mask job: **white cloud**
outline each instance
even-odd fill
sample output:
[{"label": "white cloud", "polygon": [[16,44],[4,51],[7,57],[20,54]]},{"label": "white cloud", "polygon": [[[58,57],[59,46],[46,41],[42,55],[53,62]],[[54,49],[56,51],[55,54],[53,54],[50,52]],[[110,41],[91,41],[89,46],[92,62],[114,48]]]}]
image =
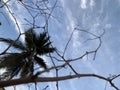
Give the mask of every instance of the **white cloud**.
[{"label": "white cloud", "polygon": [[2,75],[6,70],[7,69],[4,68],[0,69],[0,75]]},{"label": "white cloud", "polygon": [[[70,4],[71,6],[68,5],[68,3],[65,3],[67,2],[62,0],[62,4],[64,8],[66,14],[65,21],[66,19],[65,23],[66,21],[67,30],[69,33],[71,29],[71,32],[75,27],[77,20],[77,18],[75,18],[76,13],[74,13],[73,9],[74,11],[76,7],[72,5],[76,4],[73,2],[73,4]],[[75,31],[72,38],[72,45],[71,49],[74,50],[71,54],[74,56],[78,56],[80,53],[81,52],[77,49],[80,49],[82,44],[81,45],[80,39],[83,38],[84,40],[84,38],[80,36],[80,32],[76,31]],[[83,61],[84,65],[88,68],[95,73],[98,73],[98,71],[93,67],[91,63],[87,61]],[[81,0],[81,7],[82,9],[86,9],[87,7],[87,1],[85,0]],[[93,4],[95,4],[93,0],[91,0],[89,4],[90,4],[91,7],[95,5]],[[85,21],[82,21],[82,23],[86,23],[85,24],[89,22],[86,22],[86,18],[86,16],[81,19],[85,20]],[[94,28],[97,28],[99,25],[99,23],[95,23],[97,24],[94,24]],[[75,88],[73,84],[71,82],[72,86],[71,88],[74,90],[75,90]],[[84,13],[83,16],[85,15]]]},{"label": "white cloud", "polygon": [[98,72],[99,71],[95,68],[96,67],[92,65],[91,62],[88,61],[88,60],[84,60],[86,61],[83,61],[84,65],[90,69],[93,73],[97,74]]},{"label": "white cloud", "polygon": [[[65,12],[66,16],[65,18],[66,26],[68,31],[73,31],[74,27],[75,27],[75,23],[76,19],[74,18],[73,13],[71,10],[72,9],[66,8],[65,10],[66,14]],[[65,7],[64,6],[64,8],[65,8]]]},{"label": "white cloud", "polygon": [[86,3],[87,5],[87,1],[85,0],[81,0],[81,5],[80,5],[82,9],[86,9],[87,8]]},{"label": "white cloud", "polygon": [[90,0],[90,5],[92,8],[95,4],[94,0]]},{"label": "white cloud", "polygon": [[77,50],[78,50],[79,47],[80,49],[81,43],[79,40],[80,37],[79,32],[74,32],[73,37],[73,48]]},{"label": "white cloud", "polygon": [[18,85],[16,86],[17,85],[13,86],[7,87],[4,89],[9,90],[15,90],[13,89],[18,90],[28,90],[28,87],[25,85]]},{"label": "white cloud", "polygon": [[[9,16],[11,20],[12,20],[17,31],[18,33],[22,32],[21,33],[25,32],[23,31],[23,27],[21,26],[21,22],[20,21],[22,17],[21,15],[21,18],[17,18],[16,12],[14,11],[19,11],[20,9],[18,5],[17,4],[18,3],[13,2],[15,3],[11,2],[10,3],[7,8],[6,6],[5,8],[6,12]],[[14,4],[15,5],[16,4],[16,6],[17,10],[14,10],[14,7],[10,7]],[[24,37],[22,35],[21,39],[23,40]],[[8,10],[8,8],[9,8],[9,9]],[[22,12],[22,9],[21,10]],[[13,12],[14,12],[14,13],[13,14]],[[19,14],[18,13],[18,15],[19,15]]]},{"label": "white cloud", "polygon": [[[6,7],[5,6],[6,13],[10,16],[8,17],[12,20],[16,30],[18,33],[19,34],[20,33],[24,33],[24,29],[27,28],[22,25],[26,23],[27,22],[23,19],[28,18],[29,18],[29,15],[26,9],[25,8],[19,1],[13,0],[14,1],[10,1],[6,4],[8,4],[8,8]],[[23,41],[24,41],[24,35],[21,35],[20,39]]]}]

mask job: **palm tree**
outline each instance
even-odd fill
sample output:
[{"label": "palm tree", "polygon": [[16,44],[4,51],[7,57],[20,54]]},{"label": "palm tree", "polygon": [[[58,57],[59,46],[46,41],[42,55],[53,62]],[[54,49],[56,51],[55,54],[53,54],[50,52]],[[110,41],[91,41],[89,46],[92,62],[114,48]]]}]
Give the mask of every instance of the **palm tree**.
[{"label": "palm tree", "polygon": [[0,64],[0,69],[2,68],[6,68],[6,72],[5,72],[1,75],[1,79],[12,79],[14,76],[19,75],[21,76],[19,77],[26,77],[33,76],[35,72],[34,67],[37,64],[42,67],[42,68],[47,69],[47,66],[43,59],[39,56],[54,52],[55,50],[55,48],[53,47],[51,47],[50,37],[48,36],[46,32],[41,33],[38,35],[34,32],[32,28],[30,29],[29,30],[25,32],[25,41],[23,44],[22,42],[18,40],[19,41],[15,41],[11,39],[0,38],[0,41],[4,42],[8,44],[11,44],[13,48],[17,49],[18,51],[19,49],[19,54],[18,52],[14,53],[9,53],[2,55],[0,59],[1,59]]}]

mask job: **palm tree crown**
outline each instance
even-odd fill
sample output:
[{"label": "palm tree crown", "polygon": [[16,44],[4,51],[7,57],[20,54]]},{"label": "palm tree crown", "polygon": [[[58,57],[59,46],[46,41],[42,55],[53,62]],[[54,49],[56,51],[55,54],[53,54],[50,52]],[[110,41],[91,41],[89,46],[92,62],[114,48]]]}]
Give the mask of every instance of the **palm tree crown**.
[{"label": "palm tree crown", "polygon": [[21,41],[15,41],[11,39],[0,38],[0,41],[4,42],[8,44],[11,44],[12,42],[12,47],[13,47],[21,52],[19,53],[12,53],[3,55],[0,59],[1,59],[0,64],[0,69],[2,68],[6,68],[6,72],[4,72],[1,76],[2,79],[11,79],[15,76],[19,74],[20,74],[20,77],[28,77],[34,75],[34,66],[37,64],[45,69],[47,69],[47,65],[46,64],[42,58],[39,56],[54,52],[55,50],[55,48],[53,47],[51,47],[50,37],[48,36],[46,32],[41,33],[38,35],[34,32],[32,28],[30,29],[29,30],[25,32],[25,41],[24,45]]}]

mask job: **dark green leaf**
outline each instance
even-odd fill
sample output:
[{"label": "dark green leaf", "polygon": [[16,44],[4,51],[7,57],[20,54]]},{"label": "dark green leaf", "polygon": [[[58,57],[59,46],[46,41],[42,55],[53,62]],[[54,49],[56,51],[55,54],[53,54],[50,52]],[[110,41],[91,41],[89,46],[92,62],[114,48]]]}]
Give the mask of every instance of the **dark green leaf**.
[{"label": "dark green leaf", "polygon": [[37,47],[37,54],[42,55],[54,52],[56,49],[54,48],[40,48],[38,49]]},{"label": "dark green leaf", "polygon": [[46,64],[42,58],[38,57],[35,55],[34,58],[37,64],[41,66],[45,69],[47,69],[47,65]]},{"label": "dark green leaf", "polygon": [[26,47],[31,50],[32,48],[33,50],[34,46],[33,38],[35,35],[35,33],[32,29],[31,27],[29,30],[25,32],[25,39]]},{"label": "dark green leaf", "polygon": [[[16,53],[12,54],[6,55],[5,56],[1,58],[3,59],[0,63],[0,70],[2,68],[6,68],[6,71],[3,75],[4,77],[8,76],[7,77],[11,78],[18,74],[24,62],[23,61],[23,57],[22,59],[21,54],[17,54]],[[7,75],[7,74],[8,74],[9,75]],[[4,75],[5,75],[6,76],[4,76]]]},{"label": "dark green leaf", "polygon": [[[34,70],[34,65],[33,60],[27,60],[24,64],[21,70],[20,76],[22,77],[26,77],[33,76]],[[28,59],[28,58],[27,57],[27,59]]]},{"label": "dark green leaf", "polygon": [[10,39],[0,38],[0,41],[4,42],[8,44],[9,44],[13,45],[11,46],[20,50],[26,50],[26,46],[25,48],[24,43],[23,45],[21,41],[17,41]]}]

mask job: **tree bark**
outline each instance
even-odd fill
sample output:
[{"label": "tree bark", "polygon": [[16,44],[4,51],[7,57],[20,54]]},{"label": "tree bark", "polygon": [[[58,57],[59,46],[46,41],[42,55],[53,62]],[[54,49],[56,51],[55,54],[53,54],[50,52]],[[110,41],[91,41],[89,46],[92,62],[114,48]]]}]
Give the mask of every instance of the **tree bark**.
[{"label": "tree bark", "polygon": [[75,78],[86,77],[96,77],[100,79],[102,79],[108,81],[108,79],[102,76],[101,76],[94,74],[78,74],[76,75],[71,75],[59,77],[33,77],[23,78],[10,80],[2,81],[0,81],[0,87],[4,87],[16,85],[29,83],[40,82],[52,82],[66,80]]}]

